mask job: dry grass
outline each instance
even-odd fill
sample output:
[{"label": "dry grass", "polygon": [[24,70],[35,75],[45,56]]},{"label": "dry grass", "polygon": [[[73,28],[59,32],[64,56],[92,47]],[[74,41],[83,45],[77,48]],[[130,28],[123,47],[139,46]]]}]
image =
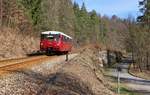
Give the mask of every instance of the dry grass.
[{"label": "dry grass", "polygon": [[150,80],[150,71],[148,70],[142,70],[142,73],[138,68],[134,68],[133,65],[133,63],[130,67],[129,72],[131,74],[134,76],[142,78],[149,80]]},{"label": "dry grass", "polygon": [[[108,86],[108,84],[104,77],[103,78],[102,68],[100,66],[101,63],[98,60],[98,52],[99,48],[98,50],[95,46],[89,46],[91,47],[86,47],[82,49],[79,55],[80,56],[78,56],[67,63],[58,71],[61,72],[62,72],[66,74],[72,75],[76,78],[81,80],[90,90],[91,88],[91,90],[94,94],[95,95],[115,95],[114,93],[109,90],[107,86]],[[78,95],[78,94],[80,95],[80,93],[76,94]],[[84,84],[83,87],[84,89]],[[75,94],[70,94],[73,95]],[[90,94],[85,94],[88,95]],[[83,93],[82,95],[84,95]]]},{"label": "dry grass", "polygon": [[[76,77],[72,74],[61,73],[57,73],[55,74],[50,75],[50,77],[47,81],[46,84],[49,84],[46,86],[42,86],[44,87],[40,90],[42,91],[37,92],[40,94],[51,95],[94,95],[92,91],[89,86],[82,81],[80,81],[82,80]],[[50,89],[48,90],[46,92],[46,89]]]},{"label": "dry grass", "polygon": [[[16,95],[19,94],[24,93],[24,95],[115,95],[115,93],[114,93],[108,89],[107,85],[108,85],[107,81],[103,76],[103,74],[101,70],[102,68],[98,65],[101,64],[97,59],[98,59],[97,51],[99,51],[94,47],[88,47],[84,49],[77,56],[69,61],[70,62],[61,63],[63,61],[57,61],[62,64],[57,64],[57,65],[50,62],[41,64],[42,62],[38,60],[35,64],[32,60],[32,63],[28,62],[27,66],[20,65],[25,69],[13,69],[13,72],[10,74],[15,74],[10,77],[5,78],[5,79],[0,81],[1,83],[2,84],[6,83],[6,79],[8,79],[7,84],[7,88],[1,88],[2,93],[12,94]],[[56,62],[56,61],[61,59],[55,59],[55,57],[52,61]],[[38,65],[37,62],[41,62]],[[30,66],[29,65],[29,64],[34,64]],[[46,59],[42,60],[45,61]],[[2,87],[3,85],[0,85]]]},{"label": "dry grass", "polygon": [[142,78],[149,80],[150,80],[150,71],[144,70],[146,71],[140,72],[139,70],[135,70],[133,69],[129,71],[132,75]]},{"label": "dry grass", "polygon": [[0,30],[1,35],[0,36],[0,60],[2,59],[13,58],[26,56],[26,54],[34,50],[38,50],[39,44],[38,46],[39,42],[39,39],[30,35],[27,35],[16,30],[9,28],[4,28]]}]

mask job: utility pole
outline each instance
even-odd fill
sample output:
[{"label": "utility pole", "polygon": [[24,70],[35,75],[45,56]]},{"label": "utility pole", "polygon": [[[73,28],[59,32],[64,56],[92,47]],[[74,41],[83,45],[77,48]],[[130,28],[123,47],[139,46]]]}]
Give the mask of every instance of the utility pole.
[{"label": "utility pole", "polygon": [[122,71],[121,67],[117,67],[118,74],[117,78],[118,76],[118,85],[117,83],[118,88],[117,91],[119,95],[120,95],[120,72]]}]

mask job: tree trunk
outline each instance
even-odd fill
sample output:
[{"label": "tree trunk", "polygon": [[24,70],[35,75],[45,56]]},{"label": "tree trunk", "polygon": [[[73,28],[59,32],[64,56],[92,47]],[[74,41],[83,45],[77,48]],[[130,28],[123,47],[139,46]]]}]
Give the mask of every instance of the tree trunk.
[{"label": "tree trunk", "polygon": [[148,71],[149,69],[149,52],[146,53],[147,57],[146,60],[147,58],[146,62],[147,60],[147,64],[146,67]]},{"label": "tree trunk", "polygon": [[0,0],[0,29],[2,26],[3,14],[3,0]]},{"label": "tree trunk", "polygon": [[132,60],[133,68],[136,69],[135,61],[134,56],[134,52],[132,47]]},{"label": "tree trunk", "polygon": [[110,50],[107,50],[107,62],[109,68],[111,63],[110,60]]},{"label": "tree trunk", "polygon": [[142,58],[140,56],[140,60],[138,66],[141,73],[142,71],[141,65],[142,61]]}]

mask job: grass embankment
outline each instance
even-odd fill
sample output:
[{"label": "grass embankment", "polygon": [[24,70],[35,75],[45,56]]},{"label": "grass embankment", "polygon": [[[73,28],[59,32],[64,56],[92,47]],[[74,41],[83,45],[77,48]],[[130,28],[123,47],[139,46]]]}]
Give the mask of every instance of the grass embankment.
[{"label": "grass embankment", "polygon": [[[120,95],[142,95],[140,94],[139,93],[134,91],[130,88],[128,86],[126,83],[122,83],[121,81],[120,86]],[[111,88],[110,88],[113,92],[118,93],[118,87],[117,80],[115,78],[107,77],[107,79],[109,82],[109,84]]]},{"label": "grass embankment", "polygon": [[[107,81],[110,81],[108,83],[110,88],[108,89],[111,89],[113,92],[118,93],[118,86],[117,79],[111,76],[110,75],[110,68],[105,68],[103,71],[103,72],[105,76]],[[120,95],[141,95],[130,88],[129,87],[127,83],[121,82],[120,85]]]},{"label": "grass embankment", "polygon": [[57,71],[58,72],[53,74],[55,75],[51,78],[53,82],[52,81],[51,87],[48,93],[52,93],[52,95],[60,95],[60,91],[61,92],[63,93],[61,95],[98,95],[116,95],[106,86],[109,86],[103,75],[102,70],[102,69],[100,66],[101,63],[98,61],[98,49],[91,47],[90,48],[86,47],[86,48],[81,50],[77,57],[76,57],[65,64],[63,65],[61,69]]},{"label": "grass embankment", "polygon": [[144,70],[141,72],[140,70],[134,69],[132,65],[131,66],[129,72],[131,74],[134,76],[142,78],[148,80],[150,80],[150,70],[148,71],[149,70]]},{"label": "grass embankment", "polygon": [[0,60],[8,59],[19,58],[25,57],[26,55],[27,54],[31,52],[40,49],[38,48],[39,46],[39,38],[34,36],[30,34],[27,34],[23,32],[18,32],[20,31],[11,28],[5,27],[4,28],[0,30],[1,33],[0,38]]},{"label": "grass embankment", "polygon": [[[120,94],[123,95],[142,95],[137,92],[133,91],[131,91],[133,90],[129,88],[126,84],[127,83],[121,83],[120,86]],[[113,89],[112,90],[117,93],[118,91],[118,89],[117,82],[113,82],[112,84],[111,82],[111,85]]]}]

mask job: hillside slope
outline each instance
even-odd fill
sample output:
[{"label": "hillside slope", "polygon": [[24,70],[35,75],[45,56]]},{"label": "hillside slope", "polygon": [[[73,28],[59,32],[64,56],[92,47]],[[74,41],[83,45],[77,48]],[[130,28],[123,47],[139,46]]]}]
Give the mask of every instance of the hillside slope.
[{"label": "hillside slope", "polygon": [[[53,93],[56,95],[67,95],[65,94],[74,95],[115,95],[115,93],[114,93],[108,89],[108,83],[103,75],[102,70],[102,69],[100,66],[100,64],[102,64],[98,59],[98,53],[99,49],[96,48],[92,46],[93,47],[84,48],[77,57],[71,60],[65,64],[64,63],[63,67],[58,70],[56,74],[53,75],[53,79],[55,76],[55,79],[53,80],[53,84],[51,84],[51,89],[46,93]],[[71,93],[73,92],[77,93],[75,94]],[[61,93],[66,93],[64,94],[59,94]]]},{"label": "hillside slope", "polygon": [[46,1],[42,1],[42,9],[44,18],[43,18],[44,20],[43,21],[44,25],[46,25],[45,27],[49,28],[51,30],[55,30],[62,31],[69,35],[73,36],[74,34],[74,12],[71,0],[44,0]]},{"label": "hillside slope", "polygon": [[50,30],[62,31],[67,34],[74,36],[74,15],[73,8],[71,0],[42,0],[44,1],[36,0],[3,0],[2,5],[0,9],[2,13],[0,14],[2,22],[2,26],[0,29],[0,34],[1,32],[0,39],[0,46],[2,46],[0,49],[0,59],[14,58],[19,57],[26,56],[26,54],[39,49],[40,32]]},{"label": "hillside slope", "polygon": [[26,55],[26,54],[30,53],[35,50],[38,50],[39,48],[39,38],[37,37],[35,37],[31,35],[27,35],[23,33],[20,33],[20,31],[15,30],[11,28],[5,28],[2,30],[0,30],[1,35],[0,36],[0,60],[5,59],[16,58],[21,57],[25,57]]},{"label": "hillside slope", "polygon": [[[21,95],[19,94],[28,95],[117,95],[109,89],[108,88],[108,82],[103,75],[101,66],[99,65],[103,64],[99,61],[99,57],[98,57],[100,49],[98,49],[94,47],[86,47],[81,50],[80,53],[75,54],[71,54],[69,57],[70,60],[67,63],[65,60],[65,56],[58,56],[48,57],[43,59],[39,59],[42,61],[38,61],[39,63],[35,60],[18,67],[14,66],[12,68],[14,69],[7,68],[0,70],[5,72],[5,70],[9,72],[10,70],[10,73],[6,74],[0,76],[0,94],[2,95],[6,94],[7,95]],[[19,70],[17,69],[20,68]]]}]

